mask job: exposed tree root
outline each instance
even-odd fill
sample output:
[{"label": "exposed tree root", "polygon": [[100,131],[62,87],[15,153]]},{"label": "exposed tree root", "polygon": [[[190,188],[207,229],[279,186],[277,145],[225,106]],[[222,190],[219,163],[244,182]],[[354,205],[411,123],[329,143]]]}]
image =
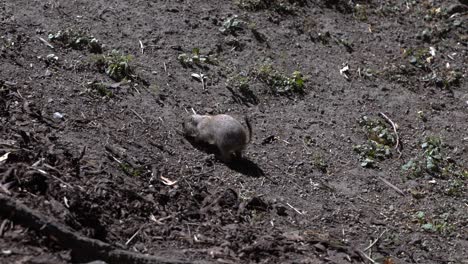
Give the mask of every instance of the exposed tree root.
[{"label": "exposed tree root", "polygon": [[72,261],[86,262],[96,260],[101,260],[111,264],[170,264],[207,263],[209,262],[177,260],[158,256],[145,255],[120,249],[101,241],[82,236],[68,227],[57,222],[27,207],[13,198],[0,194],[0,217],[8,219],[16,223],[33,230],[53,240],[61,246],[72,250]]}]

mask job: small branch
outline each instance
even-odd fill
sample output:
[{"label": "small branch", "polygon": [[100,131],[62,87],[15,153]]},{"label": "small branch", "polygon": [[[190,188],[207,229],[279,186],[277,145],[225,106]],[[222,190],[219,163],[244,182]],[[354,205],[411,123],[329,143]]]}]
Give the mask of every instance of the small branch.
[{"label": "small branch", "polygon": [[134,235],[127,240],[125,244],[127,246],[138,234],[141,230],[143,226],[139,228],[134,234]]},{"label": "small branch", "polygon": [[52,45],[46,40],[41,37],[38,37],[41,42],[42,42],[48,47],[52,49],[54,49],[54,46]]},{"label": "small branch", "polygon": [[402,152],[401,154],[400,147],[400,142],[399,135],[397,131],[397,125],[387,116],[382,112],[378,113],[383,117],[392,125],[394,132],[396,136],[396,141],[395,148],[399,154],[399,157],[397,158],[401,158]]},{"label": "small branch", "polygon": [[139,40],[140,48],[142,55],[144,52],[144,46],[141,40]]},{"label": "small branch", "polygon": [[400,195],[405,196],[405,194],[402,190],[391,183],[385,179],[379,176],[378,177],[379,179],[387,185],[393,189],[400,194]]},{"label": "small branch", "polygon": [[288,203],[286,203],[288,206],[299,214],[302,215],[304,215],[304,213],[303,213]]},{"label": "small branch", "polygon": [[362,255],[363,259],[364,258],[371,262],[372,264],[376,264],[377,262],[375,261],[362,251],[360,250],[357,251]]},{"label": "small branch", "polygon": [[147,123],[146,122],[141,115],[138,114],[135,110],[131,109],[130,109],[143,123]]},{"label": "small branch", "polygon": [[363,250],[364,251],[366,251],[373,247],[377,242],[383,235],[386,231],[387,233],[387,229],[385,229],[370,245]]}]

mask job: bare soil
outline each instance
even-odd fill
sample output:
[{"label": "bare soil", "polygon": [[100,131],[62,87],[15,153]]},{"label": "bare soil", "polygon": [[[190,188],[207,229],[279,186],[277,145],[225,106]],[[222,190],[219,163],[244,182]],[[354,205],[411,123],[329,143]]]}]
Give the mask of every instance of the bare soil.
[{"label": "bare soil", "polygon": [[[0,6],[0,198],[13,200],[80,236],[108,243],[112,248],[161,257],[171,264],[177,261],[218,263],[468,263],[468,163],[467,6],[465,1],[348,0],[132,1],[50,1],[2,0]],[[109,263],[142,263],[135,260],[118,261],[87,252],[52,235],[47,228],[35,228],[13,218],[14,212],[0,209],[0,263],[85,263],[100,259]],[[243,158],[227,165],[218,159],[215,150],[192,143],[181,135],[181,121],[193,111],[204,114],[228,113],[240,119],[250,117],[254,132]],[[355,151],[382,135],[392,137],[393,141],[381,144],[388,152],[379,159]],[[110,74],[104,61],[113,49],[121,54],[124,78]],[[378,133],[360,123],[364,116],[379,121],[386,131]],[[61,39],[56,36],[58,32],[76,32],[80,38]],[[407,169],[410,160],[419,160],[418,166]],[[97,49],[90,44],[92,38],[98,40]]]}]

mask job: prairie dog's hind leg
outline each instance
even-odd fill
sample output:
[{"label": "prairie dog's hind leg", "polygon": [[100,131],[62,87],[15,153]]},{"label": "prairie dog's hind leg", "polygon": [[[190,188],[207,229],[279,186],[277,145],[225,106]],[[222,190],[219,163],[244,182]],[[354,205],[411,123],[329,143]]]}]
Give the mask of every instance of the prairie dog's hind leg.
[{"label": "prairie dog's hind leg", "polygon": [[221,160],[226,163],[227,163],[231,162],[232,158],[232,153],[228,151],[224,150],[220,148],[219,147],[220,156]]}]

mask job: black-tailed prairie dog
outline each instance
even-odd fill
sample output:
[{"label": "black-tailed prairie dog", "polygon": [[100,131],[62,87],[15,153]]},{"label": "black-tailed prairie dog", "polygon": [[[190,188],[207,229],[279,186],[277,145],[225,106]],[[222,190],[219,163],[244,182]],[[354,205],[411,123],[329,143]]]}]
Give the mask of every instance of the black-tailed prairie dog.
[{"label": "black-tailed prairie dog", "polygon": [[248,118],[245,118],[247,128],[241,124],[238,120],[229,115],[224,114],[214,115],[204,115],[194,114],[188,117],[183,124],[184,135],[195,139],[194,141],[207,143],[211,145],[215,145],[218,149],[222,159],[225,163],[231,161],[233,154],[239,158],[242,156],[242,152],[246,146],[251,141],[252,133],[252,129]]}]

